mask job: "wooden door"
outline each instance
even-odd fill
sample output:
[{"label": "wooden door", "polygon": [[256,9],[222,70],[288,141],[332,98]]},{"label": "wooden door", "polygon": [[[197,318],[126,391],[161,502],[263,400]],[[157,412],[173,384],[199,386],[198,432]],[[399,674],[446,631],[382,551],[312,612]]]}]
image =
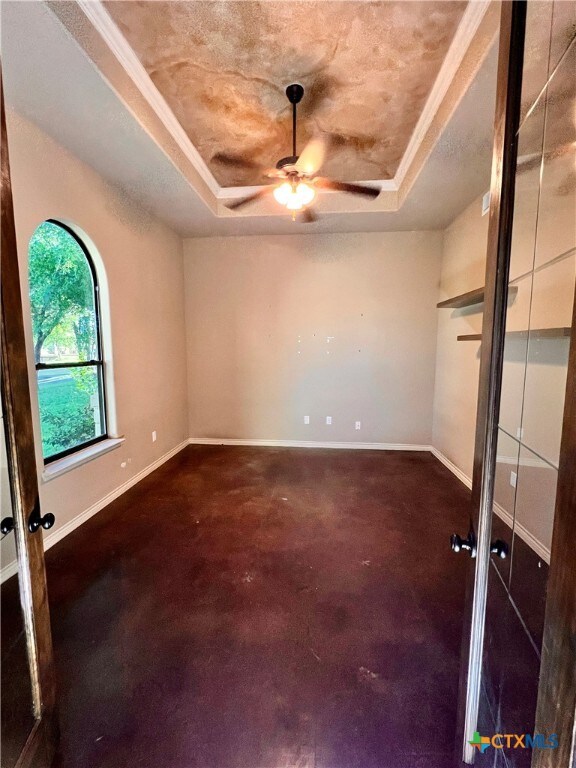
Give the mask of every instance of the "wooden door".
[{"label": "wooden door", "polygon": [[[5,437],[11,508],[5,516],[7,536],[14,536],[18,562],[18,575],[10,579],[19,598],[20,607],[14,601],[2,602],[2,628],[13,626],[15,640],[22,636],[25,649],[23,667],[19,668],[14,656],[2,654],[2,680],[7,682],[11,675],[21,675],[3,694],[2,741],[4,746],[2,768],[13,768],[8,759],[18,768],[48,768],[52,762],[57,743],[56,709],[53,658],[41,526],[36,525],[41,514],[38,499],[38,488],[21,299],[5,116],[4,98],[0,71],[1,127],[1,313],[0,317],[1,333],[2,419]],[[9,701],[10,691],[20,700]],[[21,620],[23,632],[18,631]]]},{"label": "wooden door", "polygon": [[502,4],[499,66],[489,232],[474,475],[471,530],[476,557],[471,559],[462,662],[459,735],[456,761],[505,768],[569,766],[573,751],[576,696],[576,583],[575,579],[576,525],[575,473],[576,459],[576,343],[573,318],[576,265],[576,193],[574,157],[576,130],[574,125],[576,41],[567,3],[518,2]]}]

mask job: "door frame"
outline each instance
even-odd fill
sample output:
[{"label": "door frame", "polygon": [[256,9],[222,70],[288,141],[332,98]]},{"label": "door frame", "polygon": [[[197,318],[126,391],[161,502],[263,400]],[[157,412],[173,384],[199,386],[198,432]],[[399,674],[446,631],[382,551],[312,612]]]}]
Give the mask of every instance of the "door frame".
[{"label": "door frame", "polygon": [[0,306],[2,393],[7,449],[18,563],[18,578],[30,673],[33,713],[35,721],[15,768],[48,768],[53,760],[58,740],[54,666],[42,536],[40,532],[31,533],[27,527],[32,510],[39,512],[38,483],[23,318],[6,124],[1,62],[0,63],[1,181],[1,263],[0,267],[1,301]]}]

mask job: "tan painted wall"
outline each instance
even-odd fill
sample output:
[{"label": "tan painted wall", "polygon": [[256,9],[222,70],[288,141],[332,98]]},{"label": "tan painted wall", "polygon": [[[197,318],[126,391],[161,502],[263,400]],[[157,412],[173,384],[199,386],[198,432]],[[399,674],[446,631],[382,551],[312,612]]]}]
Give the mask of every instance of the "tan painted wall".
[{"label": "tan painted wall", "polygon": [[[94,172],[34,126],[14,113],[7,115],[15,213],[30,369],[34,371],[27,283],[27,249],[30,236],[41,222],[50,217],[72,222],[86,232],[94,242],[104,263],[109,284],[112,339],[118,431],[126,437],[122,447],[48,482],[39,482],[43,512],[54,512],[57,520],[56,527],[61,527],[182,442],[188,436],[182,245],[179,237],[105,182]],[[37,442],[37,459],[40,475],[42,463],[35,377],[32,373],[31,386]],[[155,428],[158,434],[157,442],[152,443],[151,432]]]},{"label": "tan painted wall", "polygon": [[[427,444],[431,441],[436,335],[436,313],[442,234],[434,232],[401,232],[200,239],[184,241],[188,346],[190,435],[194,437]],[[332,426],[325,425],[326,416],[332,416]],[[363,423],[359,432],[354,427],[357,420]],[[304,415],[310,416],[310,425],[304,425]]]},{"label": "tan painted wall", "polygon": [[[438,325],[433,430],[433,445],[470,478],[472,474],[479,370],[479,342],[457,341],[457,335],[481,332],[483,304],[468,309],[438,309]],[[488,215],[481,216],[482,199],[478,198],[465,209],[444,232],[441,278],[438,301],[481,287],[485,280],[486,247],[488,226]]]}]

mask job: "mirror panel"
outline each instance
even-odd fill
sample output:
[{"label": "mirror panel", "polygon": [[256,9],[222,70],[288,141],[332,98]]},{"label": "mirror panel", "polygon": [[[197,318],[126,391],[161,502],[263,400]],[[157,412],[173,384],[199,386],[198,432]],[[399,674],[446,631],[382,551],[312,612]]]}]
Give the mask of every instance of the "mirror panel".
[{"label": "mirror panel", "polygon": [[570,338],[568,334],[549,337],[538,333],[538,329],[570,328],[576,271],[576,256],[573,255],[535,272],[530,325],[531,329],[528,346],[522,425],[522,443],[544,459],[557,466],[559,457]]},{"label": "mirror panel", "polygon": [[526,29],[524,50],[523,74],[521,104],[521,121],[525,119],[527,113],[533,105],[538,95],[546,83],[548,75],[550,38],[553,14],[553,4],[548,0],[531,0],[527,7]]},{"label": "mirror panel", "polygon": [[[506,543],[511,554],[512,548],[512,539],[519,457],[519,442],[513,439],[505,432],[499,429],[496,463],[494,494],[494,513],[492,527],[492,539],[500,539]],[[492,558],[493,564],[499,571],[506,585],[508,583],[511,558],[503,559],[493,554]]]},{"label": "mirror panel", "polygon": [[557,479],[558,474],[557,469],[526,448],[521,446],[520,452],[515,513],[515,520],[510,592],[515,603],[519,610],[536,649],[540,652],[543,632],[546,591],[554,515]]},{"label": "mirror panel", "polygon": [[[539,267],[576,247],[576,212],[574,202],[576,191],[576,96],[574,86],[574,74],[576,70],[576,38],[552,78],[547,90],[546,120],[544,142],[544,154],[538,218],[538,229],[536,245],[535,267]],[[555,6],[564,4],[556,2]]]},{"label": "mirror panel", "polygon": [[509,279],[514,280],[528,273],[533,269],[540,186],[540,175],[541,171],[546,99],[540,99],[524,122],[518,141],[518,155],[514,199],[514,224],[512,236]]},{"label": "mirror panel", "polygon": [[[532,273],[514,282],[518,292],[508,306],[506,321],[507,334],[504,343],[504,353],[501,396],[499,426],[515,438],[519,437],[522,415],[522,405],[525,377],[528,342],[527,334],[521,332],[528,328],[529,323],[532,288]],[[507,333],[513,330],[517,333]]]}]

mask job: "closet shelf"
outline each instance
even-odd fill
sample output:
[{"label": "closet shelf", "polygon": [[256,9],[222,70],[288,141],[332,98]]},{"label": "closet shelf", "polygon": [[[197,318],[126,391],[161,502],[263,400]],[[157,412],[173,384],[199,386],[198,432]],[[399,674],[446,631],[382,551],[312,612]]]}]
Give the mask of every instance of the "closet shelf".
[{"label": "closet shelf", "polygon": [[[484,302],[485,288],[482,287],[453,297],[452,297],[437,304],[437,308],[463,308]],[[518,291],[518,286],[509,286],[508,291],[510,297],[515,296]]]},{"label": "closet shelf", "polygon": [[[531,338],[550,339],[571,337],[571,327],[553,327],[551,328],[533,329],[507,332],[506,337],[522,339],[527,338],[529,333]],[[458,341],[481,341],[483,334],[469,334],[456,336]]]}]

